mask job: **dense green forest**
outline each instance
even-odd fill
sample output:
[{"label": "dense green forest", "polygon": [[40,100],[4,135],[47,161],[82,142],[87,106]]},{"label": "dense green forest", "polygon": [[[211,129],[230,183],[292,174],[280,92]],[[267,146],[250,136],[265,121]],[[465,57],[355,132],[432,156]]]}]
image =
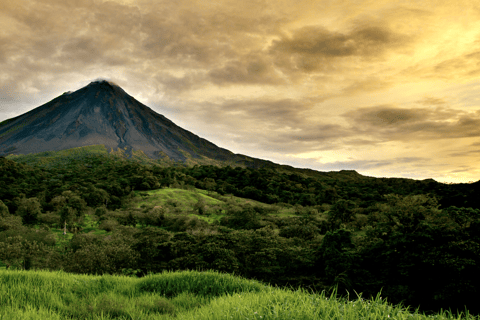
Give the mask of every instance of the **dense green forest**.
[{"label": "dense green forest", "polygon": [[[21,158],[0,158],[0,259],[7,268],[62,270],[73,273],[145,275],[170,270],[213,270],[230,273],[280,286],[302,287],[316,292],[331,291],[336,286],[340,294],[362,292],[364,296],[376,296],[379,291],[391,302],[418,307],[425,312],[437,312],[440,308],[480,313],[476,299],[480,294],[480,184],[443,184],[428,180],[365,177],[353,171],[323,173],[310,170],[267,168],[256,169],[243,167],[205,165],[201,166],[165,166],[132,161],[111,155],[86,153],[53,162],[29,162]],[[162,188],[176,188],[192,191],[205,190],[211,198],[217,198],[221,204],[215,205],[198,196],[196,202],[187,209],[181,206],[181,200],[172,199],[159,205],[135,205],[147,191]],[[240,203],[233,201],[235,197],[251,199]],[[64,227],[68,234],[57,236]]]}]

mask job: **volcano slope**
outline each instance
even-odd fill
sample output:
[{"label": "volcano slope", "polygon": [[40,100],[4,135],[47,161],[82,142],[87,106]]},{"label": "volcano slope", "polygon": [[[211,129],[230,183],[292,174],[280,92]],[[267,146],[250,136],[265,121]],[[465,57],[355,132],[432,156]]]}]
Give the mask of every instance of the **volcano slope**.
[{"label": "volcano slope", "polygon": [[253,158],[235,154],[212,143],[174,124],[173,122],[144,105],[128,94],[121,88],[113,83],[103,80],[92,82],[88,85],[74,92],[67,92],[47,103],[19,116],[3,121],[0,125],[0,156],[5,156],[9,154],[26,154],[61,150],[92,145],[104,145],[109,150],[115,151],[119,148],[131,155],[134,150],[141,150],[151,159],[168,158],[175,161],[184,161],[188,158],[205,158],[223,161],[253,162]]}]

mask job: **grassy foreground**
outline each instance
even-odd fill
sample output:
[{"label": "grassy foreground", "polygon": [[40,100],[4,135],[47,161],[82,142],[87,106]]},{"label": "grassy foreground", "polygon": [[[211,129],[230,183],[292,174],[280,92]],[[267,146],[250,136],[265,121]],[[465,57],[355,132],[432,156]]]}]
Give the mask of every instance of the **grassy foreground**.
[{"label": "grassy foreground", "polygon": [[293,291],[274,288],[252,280],[247,280],[233,275],[214,272],[185,271],[181,272],[166,272],[139,278],[106,275],[98,276],[69,274],[62,272],[7,270],[0,270],[0,319],[177,319],[289,319],[341,319],[345,320],[372,319],[476,319],[468,314],[455,317],[448,312],[427,316],[417,313],[411,313],[400,306],[391,306],[379,296],[371,300],[358,298],[354,301],[336,299],[335,293],[329,296],[308,293],[302,290]]}]

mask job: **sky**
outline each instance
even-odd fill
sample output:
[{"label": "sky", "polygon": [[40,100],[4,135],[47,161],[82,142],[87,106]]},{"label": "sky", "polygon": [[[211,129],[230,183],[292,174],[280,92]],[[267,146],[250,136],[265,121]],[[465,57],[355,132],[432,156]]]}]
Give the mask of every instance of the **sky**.
[{"label": "sky", "polygon": [[478,1],[390,0],[167,0],[0,0],[0,121],[20,115],[51,100],[66,91],[74,91],[99,78],[113,81],[135,98],[180,126],[230,151],[297,167],[325,171],[354,170],[364,175],[378,177],[432,178],[440,182],[465,183],[480,180],[480,5]]}]

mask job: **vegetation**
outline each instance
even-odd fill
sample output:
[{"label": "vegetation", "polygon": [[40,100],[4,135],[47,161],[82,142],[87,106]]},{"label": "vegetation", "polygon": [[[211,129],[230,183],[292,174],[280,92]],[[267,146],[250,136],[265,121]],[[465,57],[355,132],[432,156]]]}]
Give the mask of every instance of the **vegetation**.
[{"label": "vegetation", "polygon": [[372,299],[366,300],[359,296],[350,301],[337,297],[334,292],[330,295],[310,293],[302,289],[296,290],[284,290],[231,275],[211,271],[205,272],[186,271],[180,272],[165,272],[161,274],[149,275],[140,279],[122,276],[108,276],[74,275],[61,272],[29,271],[0,271],[0,315],[1,319],[141,319],[274,319],[352,319],[413,319],[417,320],[430,319],[475,319],[467,313],[458,317],[444,311],[435,316],[426,316],[399,306],[393,306],[379,295]]},{"label": "vegetation", "polygon": [[[367,310],[371,317],[383,310],[394,310],[383,304],[374,310],[352,298],[355,291],[368,299],[377,299],[379,292],[390,302],[409,306],[431,316],[449,308],[455,314],[467,310],[474,315],[480,313],[476,299],[479,295],[480,282],[476,276],[480,271],[480,183],[453,185],[440,184],[432,180],[378,179],[363,176],[351,171],[325,173],[272,167],[259,169],[225,166],[164,166],[162,162],[129,160],[122,156],[107,153],[104,148],[89,147],[41,154],[0,158],[0,260],[7,275],[16,270],[45,270],[75,274],[130,276],[146,279],[152,274],[186,270],[225,272],[263,283],[269,288],[285,288],[270,295],[291,304],[316,300],[322,293],[330,295],[335,291],[343,310]],[[238,308],[238,299],[228,292],[213,299],[202,293],[186,304],[208,306],[197,310],[206,319],[225,316],[222,312],[207,316],[208,308]],[[252,310],[268,315],[267,298],[252,291],[244,312],[233,309],[232,317],[246,316]],[[190,311],[177,306],[173,297],[166,297],[173,306],[187,319]],[[32,304],[55,317],[60,309]],[[135,315],[142,312],[132,299],[128,304]],[[398,320],[406,315],[397,306]],[[301,320],[302,307],[295,312]],[[306,318],[318,315],[304,313]],[[120,296],[111,301],[124,301]],[[88,302],[81,309],[88,310]]]}]

